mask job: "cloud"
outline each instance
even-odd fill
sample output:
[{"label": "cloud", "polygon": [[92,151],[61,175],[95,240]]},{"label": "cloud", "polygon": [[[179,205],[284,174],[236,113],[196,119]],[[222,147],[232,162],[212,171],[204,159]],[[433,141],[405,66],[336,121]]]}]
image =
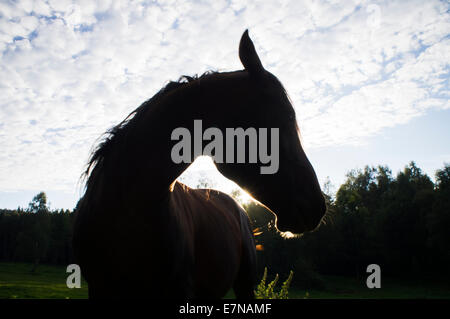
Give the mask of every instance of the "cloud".
[{"label": "cloud", "polygon": [[449,107],[449,4],[443,1],[399,1],[378,3],[367,1],[251,1],[247,3],[232,0],[207,2],[195,1],[134,2],[118,1],[21,1],[0,3],[0,170],[0,190],[40,189],[73,190],[93,144],[102,132],[125,117],[128,113],[159,90],[166,82],[183,74],[202,73],[208,69],[229,70],[242,69],[237,54],[238,40],[244,29],[249,28],[264,65],[284,83],[294,103],[307,149],[312,148],[363,143],[367,137],[378,134],[383,128],[405,123],[431,108],[442,109]]}]

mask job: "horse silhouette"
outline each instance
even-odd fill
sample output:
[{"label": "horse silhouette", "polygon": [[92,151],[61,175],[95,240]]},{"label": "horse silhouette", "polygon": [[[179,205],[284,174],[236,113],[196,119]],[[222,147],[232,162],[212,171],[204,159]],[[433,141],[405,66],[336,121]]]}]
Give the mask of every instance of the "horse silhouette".
[{"label": "horse silhouette", "polygon": [[237,298],[253,298],[253,289],[255,284],[256,256],[255,244],[249,219],[243,208],[229,196],[216,190],[192,189],[175,180],[188,167],[190,163],[174,163],[170,156],[174,143],[171,139],[171,132],[178,127],[193,129],[194,119],[202,119],[204,127],[216,127],[223,131],[230,127],[279,128],[279,170],[273,174],[260,174],[261,163],[214,163],[221,173],[245,189],[276,215],[276,225],[279,230],[300,233],[316,229],[327,209],[315,173],[302,148],[294,110],[282,85],[276,77],[264,69],[246,30],[239,44],[239,56],[245,70],[231,72],[210,72],[198,77],[181,77],[179,81],[169,83],[150,99],[141,105],[119,124],[110,130],[91,156],[85,175],[87,179],[85,192],[77,206],[73,241],[74,255],[89,285],[89,298],[222,298],[232,287]]}]

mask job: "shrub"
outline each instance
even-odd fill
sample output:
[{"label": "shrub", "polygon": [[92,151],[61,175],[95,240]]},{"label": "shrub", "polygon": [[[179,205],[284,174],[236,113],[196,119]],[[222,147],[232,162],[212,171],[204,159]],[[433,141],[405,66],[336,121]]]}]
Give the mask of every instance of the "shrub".
[{"label": "shrub", "polygon": [[275,279],[266,286],[267,274],[267,267],[265,267],[263,277],[257,288],[255,292],[255,297],[258,299],[288,299],[288,293],[289,287],[293,277],[293,271],[290,271],[289,277],[287,279],[282,285],[281,289],[277,294],[274,290],[279,278],[278,274],[276,274]]},{"label": "shrub", "polygon": [[308,289],[325,290],[326,286],[324,281],[322,277],[315,271],[311,263],[306,260],[302,258],[298,258],[294,265],[294,270],[296,271],[297,275],[295,279],[292,284],[294,286],[303,289]]}]

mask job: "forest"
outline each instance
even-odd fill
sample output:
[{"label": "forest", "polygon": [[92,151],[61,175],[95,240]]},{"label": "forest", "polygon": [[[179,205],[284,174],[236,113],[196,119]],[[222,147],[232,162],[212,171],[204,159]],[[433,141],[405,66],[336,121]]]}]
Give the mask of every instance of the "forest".
[{"label": "forest", "polygon": [[[294,238],[283,238],[274,227],[274,216],[265,208],[255,202],[243,203],[252,221],[258,246],[258,276],[262,275],[266,266],[272,274],[278,273],[282,278],[287,276],[292,269],[295,274],[291,285],[308,289],[321,289],[325,284],[322,276],[331,275],[360,278],[367,276],[366,267],[370,264],[379,264],[384,275],[394,277],[437,278],[441,280],[449,280],[450,257],[450,165],[446,164],[435,173],[435,182],[412,162],[394,176],[388,166],[368,167],[348,172],[344,183],[338,187],[336,192],[331,192],[332,184],[328,181],[322,188],[328,204],[328,211],[320,227],[313,232]],[[73,263],[71,241],[74,212],[69,210],[50,210],[45,192],[41,192],[32,199],[28,207],[14,210],[0,209],[0,262],[25,262],[34,264],[33,269],[43,264],[67,265]],[[237,191],[232,193],[238,202],[241,194]]]}]

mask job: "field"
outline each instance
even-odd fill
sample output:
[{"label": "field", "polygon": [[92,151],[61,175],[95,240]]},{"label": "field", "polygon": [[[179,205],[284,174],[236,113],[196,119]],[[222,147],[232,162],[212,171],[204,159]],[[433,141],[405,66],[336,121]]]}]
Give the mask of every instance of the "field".
[{"label": "field", "polygon": [[425,279],[417,280],[390,278],[382,278],[381,283],[381,288],[377,289],[370,289],[366,287],[365,279],[359,280],[353,278],[330,276],[324,276],[326,285],[326,289],[322,291],[310,290],[309,291],[292,288],[290,290],[289,298],[304,298],[306,294],[312,299],[346,299],[350,298],[389,299],[450,299],[450,285],[447,283],[440,282],[435,279]]},{"label": "field", "polygon": [[[290,287],[290,299],[298,298],[302,299],[306,297],[311,299],[322,298],[328,299],[333,298],[401,298],[405,299],[422,298],[441,298],[450,299],[450,285],[440,282],[425,280],[417,280],[413,282],[396,279],[383,278],[381,289],[367,289],[365,281],[342,277],[324,276],[327,288],[321,291],[311,290],[303,290]],[[0,299],[12,298],[16,299],[31,298],[60,299],[74,299],[87,298],[87,283],[83,281],[80,289],[70,289],[66,287],[67,274],[65,267],[59,266],[40,265],[35,273],[31,273],[32,265],[21,263],[0,263]],[[233,298],[233,294],[229,293],[226,298]]]},{"label": "field", "polygon": [[33,266],[32,264],[16,263],[0,263],[0,299],[10,298],[17,299],[41,298],[48,299],[74,299],[87,298],[88,294],[87,283],[82,280],[81,289],[69,289],[66,285],[66,281],[68,274],[65,267],[59,266],[55,266],[39,265],[35,273],[31,273]]}]

